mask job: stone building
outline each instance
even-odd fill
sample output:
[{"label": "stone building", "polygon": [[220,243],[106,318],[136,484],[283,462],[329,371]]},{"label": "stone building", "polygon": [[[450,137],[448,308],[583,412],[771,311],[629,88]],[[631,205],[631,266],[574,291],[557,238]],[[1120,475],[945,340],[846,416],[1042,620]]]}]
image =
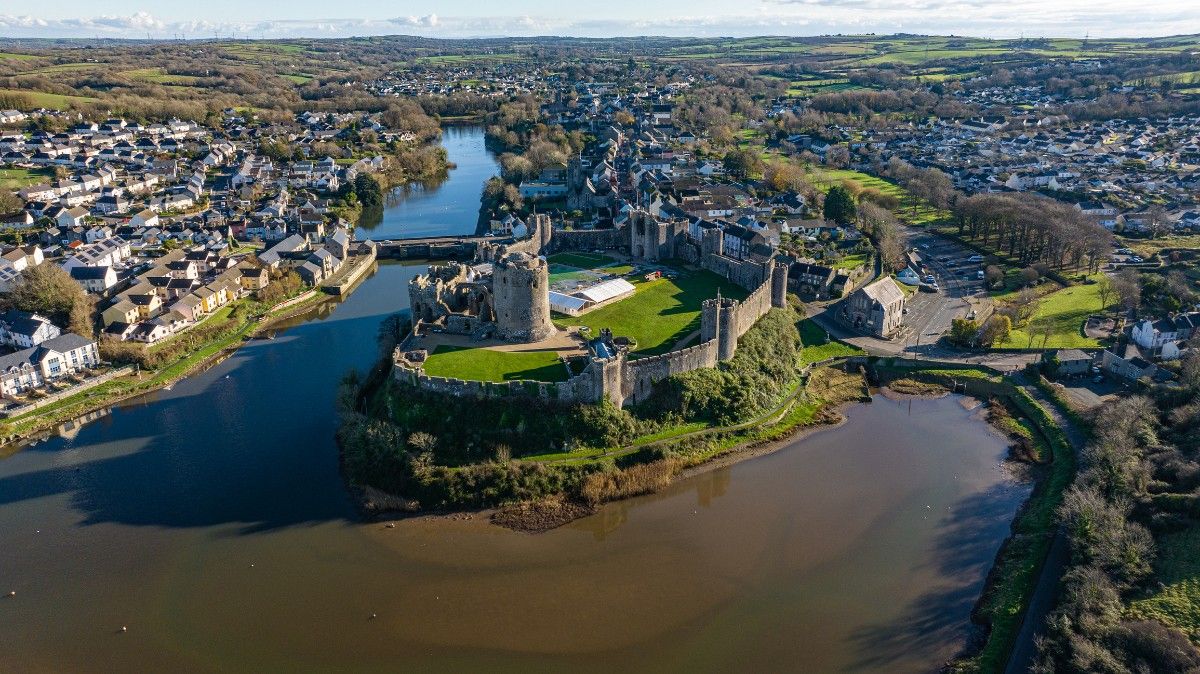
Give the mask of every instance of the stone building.
[{"label": "stone building", "polygon": [[477,339],[492,337],[517,342],[537,342],[552,336],[556,330],[550,319],[548,262],[539,255],[549,246],[552,230],[549,216],[536,214],[529,219],[529,233],[525,238],[482,242],[477,249],[475,262],[470,265],[455,262],[431,264],[427,274],[417,276],[409,282],[410,304],[415,332],[429,329],[472,336]]},{"label": "stone building", "polygon": [[890,338],[896,334],[901,327],[905,305],[905,295],[891,277],[885,277],[853,292],[841,305],[837,312],[837,317],[845,324],[859,331],[883,338]]},{"label": "stone building", "polygon": [[548,291],[549,287],[548,262],[544,259],[529,253],[519,252],[508,254],[494,265],[492,280],[493,307],[497,329],[497,337],[511,341],[524,342],[538,342],[551,336],[557,331],[551,321]]}]

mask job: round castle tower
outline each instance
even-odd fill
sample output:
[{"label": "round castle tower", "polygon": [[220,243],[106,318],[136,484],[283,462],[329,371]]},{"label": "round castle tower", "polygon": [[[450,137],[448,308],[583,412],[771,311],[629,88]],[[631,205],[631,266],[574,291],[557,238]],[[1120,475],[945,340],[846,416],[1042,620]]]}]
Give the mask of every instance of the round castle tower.
[{"label": "round castle tower", "polygon": [[551,321],[548,294],[548,263],[543,259],[525,252],[509,253],[494,264],[494,270],[492,287],[498,337],[512,341],[535,342],[549,338],[557,331]]}]

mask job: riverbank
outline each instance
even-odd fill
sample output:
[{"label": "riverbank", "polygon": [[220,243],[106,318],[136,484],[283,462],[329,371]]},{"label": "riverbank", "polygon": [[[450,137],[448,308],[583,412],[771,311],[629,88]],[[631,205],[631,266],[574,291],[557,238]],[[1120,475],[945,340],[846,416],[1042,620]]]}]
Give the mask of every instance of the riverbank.
[{"label": "riverbank", "polygon": [[552,493],[498,507],[471,508],[466,506],[429,510],[413,499],[374,487],[350,485],[360,512],[366,519],[379,520],[467,513],[487,518],[499,526],[530,533],[545,532],[592,513],[604,503],[656,492],[679,480],[779,450],[807,432],[835,427],[845,420],[838,410],[848,402],[870,400],[870,393],[861,372],[846,373],[825,366],[798,379],[776,403],[751,419],[725,426],[684,425],[676,429],[661,429],[635,438],[620,447],[545,455],[532,460],[508,461],[508,467],[531,471],[568,471],[574,478]]},{"label": "riverbank", "polygon": [[913,390],[941,386],[948,390],[959,390],[982,400],[994,400],[1002,408],[989,410],[988,423],[1011,440],[1010,459],[1029,468],[1035,488],[1013,518],[1009,535],[996,555],[982,592],[973,609],[972,618],[985,632],[964,654],[948,665],[947,670],[964,674],[1003,671],[1010,658],[1051,551],[1058,526],[1055,513],[1075,472],[1075,454],[1063,428],[1030,390],[1031,386],[979,369],[917,370],[879,366],[875,373],[882,385],[897,380]]},{"label": "riverbank", "polygon": [[279,303],[261,315],[250,319],[231,332],[205,345],[171,364],[152,372],[135,371],[132,376],[114,379],[31,412],[6,419],[2,422],[3,434],[0,438],[0,456],[12,454],[29,441],[50,435],[57,426],[170,386],[181,380],[210,368],[236,352],[247,341],[262,335],[281,323],[311,311],[326,302],[333,301],[334,297],[317,289],[310,289],[302,294]]}]

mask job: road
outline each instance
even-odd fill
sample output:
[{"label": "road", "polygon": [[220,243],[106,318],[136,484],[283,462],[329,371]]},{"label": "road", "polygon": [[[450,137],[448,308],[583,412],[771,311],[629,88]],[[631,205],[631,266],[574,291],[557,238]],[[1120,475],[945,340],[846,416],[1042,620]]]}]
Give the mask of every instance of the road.
[{"label": "road", "polygon": [[987,365],[1002,371],[1017,370],[1038,359],[1037,354],[1011,353],[969,353],[943,345],[938,340],[950,330],[952,319],[972,316],[972,311],[982,315],[991,302],[978,275],[983,265],[966,262],[976,251],[930,232],[917,229],[903,228],[909,249],[915,249],[938,282],[940,289],[938,293],[920,292],[909,296],[903,329],[892,340],[861,335],[843,326],[825,311],[837,302],[807,303],[806,308],[808,317],[836,338],[859,347],[873,355],[905,357],[962,362]]}]

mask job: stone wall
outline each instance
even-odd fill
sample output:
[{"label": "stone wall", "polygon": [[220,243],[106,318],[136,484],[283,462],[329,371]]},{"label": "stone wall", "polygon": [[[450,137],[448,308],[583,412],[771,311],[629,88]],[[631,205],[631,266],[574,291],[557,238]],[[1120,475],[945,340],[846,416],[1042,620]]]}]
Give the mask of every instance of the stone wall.
[{"label": "stone wall", "polygon": [[708,254],[703,256],[702,265],[706,269],[717,274],[748,290],[753,290],[757,288],[767,279],[771,263],[763,263],[750,260],[738,260],[721,255]]},{"label": "stone wall", "polygon": [[[786,266],[769,263],[758,265],[761,280],[746,299],[739,301],[728,298],[713,298],[702,303],[700,344],[651,357],[630,360],[625,352],[606,359],[593,357],[582,372],[561,383],[525,381],[495,383],[433,377],[397,364],[394,375],[397,380],[423,389],[451,395],[485,397],[523,396],[567,403],[596,403],[606,398],[619,407],[644,401],[652,392],[655,385],[671,376],[699,369],[716,367],[720,361],[731,359],[736,352],[738,340],[772,307],[786,307]],[[749,263],[728,268],[748,268]]]},{"label": "stone wall", "polygon": [[625,359],[621,374],[621,403],[642,402],[651,394],[655,385],[671,376],[699,369],[716,367],[718,362],[717,340],[709,340],[698,345],[673,351],[665,354],[633,360]]}]

